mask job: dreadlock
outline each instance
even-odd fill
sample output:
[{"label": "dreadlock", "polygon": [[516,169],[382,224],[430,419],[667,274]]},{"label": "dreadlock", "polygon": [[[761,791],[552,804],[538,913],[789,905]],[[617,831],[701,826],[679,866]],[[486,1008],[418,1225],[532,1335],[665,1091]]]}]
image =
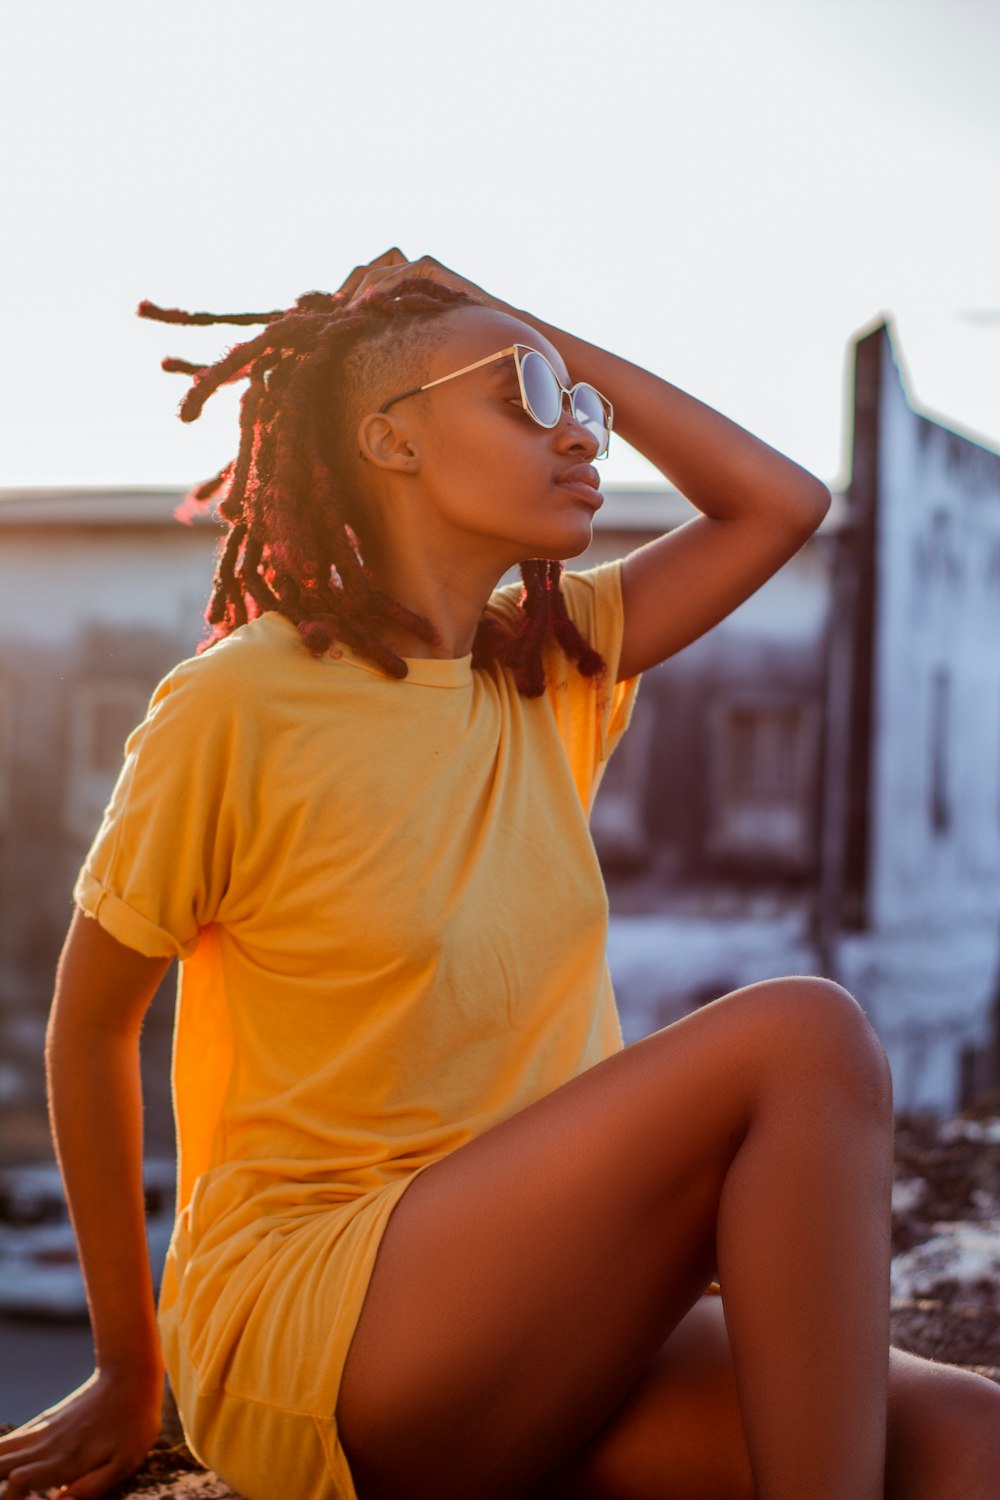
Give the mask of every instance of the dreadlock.
[{"label": "dreadlock", "polygon": [[[439,641],[432,624],[377,588],[359,550],[364,518],[345,461],[348,422],[330,415],[346,406],[330,397],[385,371],[405,351],[430,349],[438,332],[433,325],[443,314],[474,301],[466,294],[425,278],[406,278],[389,293],[372,288],[350,309],[343,293],[306,292],[289,310],[228,315],[165,309],[143,300],[138,316],[174,324],[265,324],[264,330],[207,366],[168,357],[162,368],[194,377],[178,413],[185,422],[196,420],[210,396],[223,385],[248,380],[240,405],[238,454],[219,473],[193,490],[177,514],[215,498],[219,517],[226,523],[205,618],[210,631],[197,650],[202,652],[251,619],[274,609],[291,619],[310,653],[322,657],[339,640],[395,678],[406,677],[407,665],[379,636],[379,627],[394,621],[433,645]],[[553,637],[584,677],[597,677],[606,665],[568,616],[561,588],[562,562],[533,559],[521,563],[522,591],[513,625],[484,610],[473,644],[473,667],[497,662],[512,669],[519,693],[533,698],[544,693],[543,645]]]}]

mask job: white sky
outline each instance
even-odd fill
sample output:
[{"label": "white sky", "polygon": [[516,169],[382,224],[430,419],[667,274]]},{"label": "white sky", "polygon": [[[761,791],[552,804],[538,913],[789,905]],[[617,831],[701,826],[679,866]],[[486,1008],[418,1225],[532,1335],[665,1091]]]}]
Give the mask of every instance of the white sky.
[{"label": "white sky", "polygon": [[[214,358],[241,336],[235,329],[179,330],[134,318],[139,299],[219,311],[281,307],[309,288],[336,289],[353,267],[397,243],[411,258],[427,252],[496,295],[652,370],[728,415],[836,487],[848,479],[848,346],[854,334],[889,314],[915,402],[949,425],[1000,448],[1000,7],[989,0],[511,0],[361,0],[160,0],[31,0],[5,12],[0,69],[5,357],[0,365],[0,484],[186,484],[209,475],[234,452],[237,391],[220,393],[193,427],[174,415],[187,382],[158,370],[162,354]],[[609,483],[657,477],[651,466],[617,437],[602,472]]]}]

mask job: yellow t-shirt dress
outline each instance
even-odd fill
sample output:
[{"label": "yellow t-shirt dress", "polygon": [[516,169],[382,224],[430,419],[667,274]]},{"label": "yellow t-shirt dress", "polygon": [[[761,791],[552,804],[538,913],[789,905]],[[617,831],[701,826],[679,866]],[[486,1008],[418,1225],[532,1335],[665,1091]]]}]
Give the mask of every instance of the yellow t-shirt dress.
[{"label": "yellow t-shirt dress", "polygon": [[[609,904],[587,821],[605,763],[629,722],[640,678],[615,683],[622,638],[621,560],[563,577],[568,614],[609,664],[603,679],[585,680],[556,644],[546,648],[546,693],[522,698],[506,668],[473,669],[470,659],[409,659],[409,677],[395,681],[348,649],[316,660],[285,616],[268,612],[170,673],[155,690],[147,716],[126,742],[124,766],[73,895],[118,941],[145,954],[181,958],[171,1071],[179,1154],[177,1214],[157,1312],[166,1365],[191,1450],[249,1500],[357,1500],[334,1418],[339,1382],[383,1231],[395,1204],[418,1172],[623,1046],[605,955]],[[496,590],[487,608],[502,614],[515,609],[520,584]]]}]

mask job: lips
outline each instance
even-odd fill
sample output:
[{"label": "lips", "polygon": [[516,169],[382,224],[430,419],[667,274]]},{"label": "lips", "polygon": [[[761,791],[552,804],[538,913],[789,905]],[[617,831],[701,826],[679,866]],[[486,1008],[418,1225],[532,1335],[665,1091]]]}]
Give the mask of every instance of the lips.
[{"label": "lips", "polygon": [[570,468],[555,476],[556,482],[560,484],[587,485],[595,490],[599,490],[600,480],[599,472],[590,464],[580,464]]},{"label": "lips", "polygon": [[560,487],[571,491],[586,505],[594,511],[602,507],[604,498],[599,492],[600,475],[591,465],[578,465],[563,472],[555,477],[555,483]]}]

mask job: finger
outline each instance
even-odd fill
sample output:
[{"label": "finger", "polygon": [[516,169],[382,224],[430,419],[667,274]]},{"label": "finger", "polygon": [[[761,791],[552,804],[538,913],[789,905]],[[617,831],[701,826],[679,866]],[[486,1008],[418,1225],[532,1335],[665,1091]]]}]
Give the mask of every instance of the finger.
[{"label": "finger", "polygon": [[408,274],[424,277],[434,277],[440,274],[449,275],[453,274],[437,260],[433,257],[426,254],[407,263]]},{"label": "finger", "polygon": [[434,280],[457,288],[462,280],[431,256],[425,254],[419,260],[390,265],[373,267],[359,284],[355,293],[358,297],[370,286],[379,285],[382,290],[387,290],[390,285],[411,277]]},{"label": "finger", "polygon": [[110,1461],[67,1483],[58,1495],[58,1500],[96,1500],[115,1484],[135,1472],[140,1465],[126,1466]]},{"label": "finger", "polygon": [[357,302],[367,291],[376,286],[385,289],[393,282],[415,273],[410,263],[406,263],[403,267],[394,265],[370,269],[347,300],[351,302]]},{"label": "finger", "polygon": [[350,274],[338,289],[336,295],[349,299],[358,285],[367,268],[363,266],[357,266]]},{"label": "finger", "polygon": [[51,1463],[39,1462],[26,1464],[22,1462],[20,1466],[11,1471],[7,1477],[5,1500],[24,1500],[35,1492],[58,1482],[57,1476],[53,1471]]},{"label": "finger", "polygon": [[53,1454],[50,1447],[35,1446],[18,1454],[9,1467],[4,1466],[7,1482],[4,1500],[21,1500],[22,1495],[31,1495],[35,1489],[42,1489],[46,1485],[50,1486],[61,1482],[80,1462],[79,1454],[74,1457],[72,1451]]},{"label": "finger", "polygon": [[16,1436],[11,1433],[3,1440],[4,1444],[11,1443],[10,1447],[0,1452],[0,1480],[6,1477],[18,1466],[30,1461],[45,1449],[37,1440],[40,1434],[36,1431],[18,1432],[16,1445],[10,1441]]},{"label": "finger", "polygon": [[31,1434],[20,1431],[8,1434],[0,1440],[0,1481],[5,1475],[6,1471],[16,1463],[17,1456],[30,1440]]},{"label": "finger", "polygon": [[446,266],[431,255],[423,255],[416,261],[411,263],[408,274],[436,281],[455,290],[462,291],[471,296],[485,298],[486,294],[473,283]]},{"label": "finger", "polygon": [[[54,1486],[60,1486],[60,1500],[67,1500],[67,1493],[79,1500],[94,1500],[116,1481],[125,1478],[139,1468],[146,1453],[138,1459],[106,1458],[94,1466],[93,1458],[57,1456],[30,1453],[21,1456],[18,1466],[8,1474],[4,1500],[19,1500]],[[65,1475],[75,1472],[79,1475],[70,1482]],[[91,1465],[81,1470],[81,1464]]]},{"label": "finger", "polygon": [[407,264],[407,259],[401,250],[397,247],[392,247],[370,262],[356,266],[339,290],[347,301],[359,289],[362,281],[372,268],[397,266]]}]

